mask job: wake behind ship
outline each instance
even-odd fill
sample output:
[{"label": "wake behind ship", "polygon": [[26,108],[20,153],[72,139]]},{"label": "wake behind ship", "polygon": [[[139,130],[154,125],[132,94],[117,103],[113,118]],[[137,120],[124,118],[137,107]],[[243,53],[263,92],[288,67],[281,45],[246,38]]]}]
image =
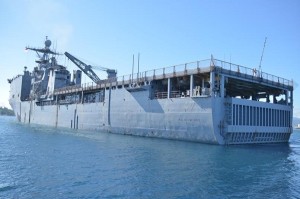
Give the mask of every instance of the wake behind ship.
[{"label": "wake behind ship", "polygon": [[[64,54],[81,70],[74,70],[72,74],[68,71],[66,67],[58,64],[56,60],[58,54],[50,49],[51,41],[46,39],[44,48],[26,48],[35,51],[39,56],[36,66],[31,73],[25,68],[24,73],[8,80],[10,84],[10,97],[9,102],[19,122],[39,124],[67,128],[106,131],[114,133],[192,141],[216,144],[248,144],[288,142],[292,132],[293,104],[293,82],[261,71],[212,58],[210,59],[117,77],[115,69],[101,68],[109,74],[107,79],[101,80],[93,71],[91,66],[86,64],[67,52]],[[92,79],[93,83],[81,85],[82,71]]]}]

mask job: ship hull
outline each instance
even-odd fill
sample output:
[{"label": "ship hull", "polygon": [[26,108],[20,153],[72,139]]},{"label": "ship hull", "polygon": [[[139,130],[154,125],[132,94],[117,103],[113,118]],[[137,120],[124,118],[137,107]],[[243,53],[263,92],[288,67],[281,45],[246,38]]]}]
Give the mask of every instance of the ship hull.
[{"label": "ship hull", "polygon": [[[69,81],[71,73],[61,66],[52,67],[57,63],[44,60],[46,64],[42,65],[31,73],[25,70],[24,74],[9,80],[11,85],[10,94],[10,103],[19,122],[30,124],[36,124],[67,128],[97,131],[104,131],[113,133],[191,141],[214,144],[252,144],[288,142],[292,131],[293,105],[293,83],[284,79],[265,73],[258,74],[252,69],[217,60],[211,58],[209,65],[205,64],[207,60],[150,71],[139,74],[107,79],[93,84],[80,84],[81,78],[80,72],[73,71],[73,81]],[[203,64],[207,67],[198,67]]]},{"label": "ship hull", "polygon": [[[62,127],[76,129],[106,131],[113,133],[134,135],[150,137],[154,137],[201,142],[217,144],[219,142],[214,133],[214,126],[212,117],[211,98],[198,98],[194,99],[190,98],[151,100],[146,100],[141,104],[143,99],[136,99],[128,96],[118,97],[122,92],[118,91],[117,93],[112,92],[110,103],[106,102],[79,104],[53,105],[45,106],[38,106],[35,101],[19,102],[13,105],[16,116],[20,122],[45,125],[56,127]],[[126,94],[127,91],[124,89],[122,94]]]},{"label": "ship hull", "polygon": [[148,95],[148,90],[130,93],[125,88],[114,90],[106,90],[105,98],[104,102],[67,104],[38,105],[37,101],[10,101],[19,122],[28,123],[67,128],[97,131],[101,132],[103,131],[112,133],[171,139],[216,144],[240,144],[269,143],[288,142],[290,135],[292,131],[287,122],[280,127],[278,125],[254,123],[254,118],[250,119],[250,112],[245,113],[247,122],[243,121],[240,123],[232,117],[245,118],[240,115],[238,116],[232,112],[240,113],[240,110],[236,110],[232,107],[243,107],[251,109],[279,110],[286,114],[278,117],[288,120],[289,115],[291,110],[289,106],[269,104],[261,102],[231,98],[205,97],[162,99],[149,100]]}]

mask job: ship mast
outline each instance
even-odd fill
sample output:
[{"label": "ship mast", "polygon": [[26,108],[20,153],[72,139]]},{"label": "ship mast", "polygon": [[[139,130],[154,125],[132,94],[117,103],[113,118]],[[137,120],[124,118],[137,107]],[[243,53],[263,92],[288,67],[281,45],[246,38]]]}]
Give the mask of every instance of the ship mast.
[{"label": "ship mast", "polygon": [[[48,35],[47,37],[46,35],[45,46],[44,48],[40,48],[26,47],[25,50],[30,50],[35,51],[40,59],[35,62],[42,64],[40,63],[48,63],[49,61],[49,54],[55,55],[59,55],[59,53],[54,52],[50,50],[50,47],[52,43],[51,44],[51,40],[48,39]],[[38,53],[43,53],[43,55],[42,56]]]}]

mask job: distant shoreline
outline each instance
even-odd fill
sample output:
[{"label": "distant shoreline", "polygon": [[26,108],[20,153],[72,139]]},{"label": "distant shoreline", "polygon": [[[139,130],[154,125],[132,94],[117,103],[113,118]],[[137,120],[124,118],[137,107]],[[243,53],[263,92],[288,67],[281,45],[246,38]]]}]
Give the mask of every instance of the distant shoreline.
[{"label": "distant shoreline", "polygon": [[13,110],[9,109],[5,107],[0,107],[0,116],[14,116],[15,115]]}]

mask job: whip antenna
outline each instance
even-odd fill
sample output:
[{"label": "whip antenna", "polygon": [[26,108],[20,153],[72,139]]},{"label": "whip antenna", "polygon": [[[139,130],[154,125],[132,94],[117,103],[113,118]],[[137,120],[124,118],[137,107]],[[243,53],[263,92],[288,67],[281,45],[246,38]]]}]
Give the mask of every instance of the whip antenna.
[{"label": "whip antenna", "polygon": [[261,65],[263,57],[264,51],[266,45],[267,37],[265,37],[265,39],[262,53],[259,66],[259,70],[261,73]]}]

